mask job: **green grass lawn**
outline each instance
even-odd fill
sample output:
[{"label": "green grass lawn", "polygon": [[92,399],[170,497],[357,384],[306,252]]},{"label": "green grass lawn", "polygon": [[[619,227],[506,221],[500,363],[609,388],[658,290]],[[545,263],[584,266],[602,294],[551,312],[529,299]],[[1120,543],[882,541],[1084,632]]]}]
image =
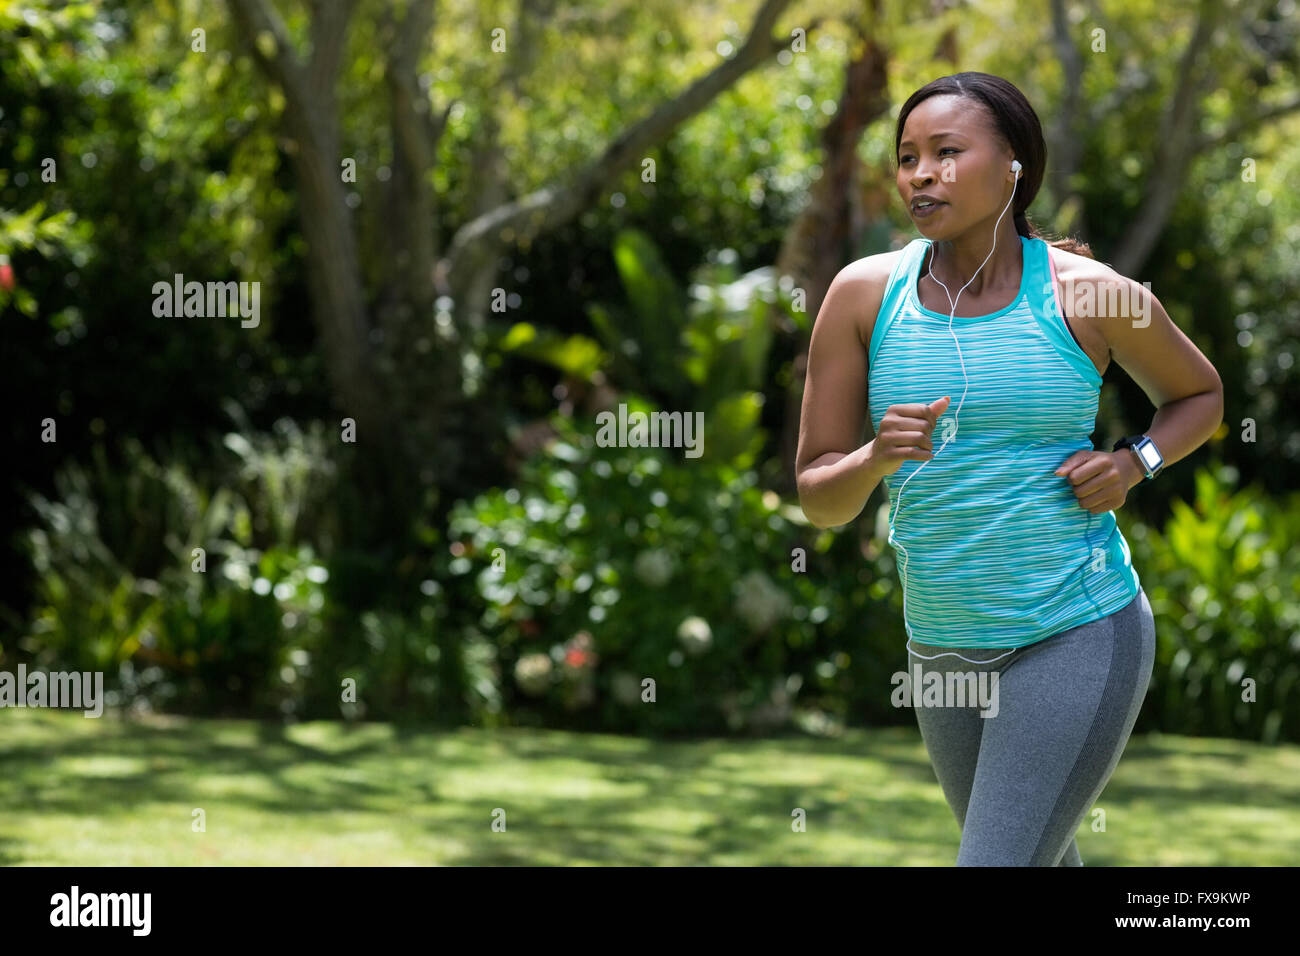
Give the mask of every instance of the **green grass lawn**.
[{"label": "green grass lawn", "polygon": [[[914,727],[851,731],[836,740],[806,738],[658,743],[635,738],[529,730],[438,732],[320,722],[293,725],[158,717],[134,721],[47,710],[2,710],[0,719],[0,865],[953,865],[960,835]],[[1077,837],[1085,865],[1294,865],[1300,858],[1300,746],[1267,747],[1231,740],[1155,736],[1133,739],[1097,806],[1106,810],[1106,832],[1092,831],[1090,814]],[[791,832],[793,809],[806,810],[807,832]],[[505,810],[506,832],[492,832],[493,809]],[[193,809],[206,812],[206,832],[192,831]]]}]

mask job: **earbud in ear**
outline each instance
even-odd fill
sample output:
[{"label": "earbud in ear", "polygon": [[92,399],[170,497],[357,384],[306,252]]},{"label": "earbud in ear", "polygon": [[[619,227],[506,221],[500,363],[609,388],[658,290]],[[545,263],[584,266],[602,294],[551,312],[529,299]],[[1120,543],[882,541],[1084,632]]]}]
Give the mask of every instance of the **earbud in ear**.
[{"label": "earbud in ear", "polygon": [[1023,168],[1021,164],[1018,160],[1013,160],[1011,164],[1011,170],[1016,173],[1019,173]]}]

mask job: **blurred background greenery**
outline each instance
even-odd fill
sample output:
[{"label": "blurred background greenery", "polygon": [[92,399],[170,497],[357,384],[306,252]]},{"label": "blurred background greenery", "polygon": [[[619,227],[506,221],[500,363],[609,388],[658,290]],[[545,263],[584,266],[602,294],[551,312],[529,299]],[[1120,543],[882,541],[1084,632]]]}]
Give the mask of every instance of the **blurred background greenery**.
[{"label": "blurred background greenery", "polygon": [[[1099,259],[1144,282],[1218,369],[1226,388],[1225,424],[1207,445],[1131,495],[1118,516],[1158,621],[1156,671],[1136,731],[1300,742],[1300,503],[1291,480],[1300,457],[1293,368],[1300,336],[1300,180],[1297,10],[1292,0],[918,3],[881,2],[413,2],[0,2],[0,314],[6,323],[3,393],[10,450],[0,597],[0,665],[104,671],[113,707],[204,716],[407,721],[676,735],[795,732],[833,736],[849,725],[913,725],[913,714],[889,707],[890,675],[904,662],[901,598],[876,492],[855,524],[824,532],[802,519],[791,475],[809,327],[831,277],[852,259],[900,247],[915,235],[893,187],[893,122],[906,95],[937,75],[977,68],[1017,83],[1044,121],[1052,168],[1028,215],[1045,229],[1087,238]],[[706,452],[596,446],[596,413],[615,406],[705,412]],[[262,321],[153,315],[152,285],[179,272],[188,280],[260,282]],[[1110,366],[1094,443],[1147,428],[1155,409],[1120,367]],[[654,706],[641,702],[645,676],[659,685]]]}]

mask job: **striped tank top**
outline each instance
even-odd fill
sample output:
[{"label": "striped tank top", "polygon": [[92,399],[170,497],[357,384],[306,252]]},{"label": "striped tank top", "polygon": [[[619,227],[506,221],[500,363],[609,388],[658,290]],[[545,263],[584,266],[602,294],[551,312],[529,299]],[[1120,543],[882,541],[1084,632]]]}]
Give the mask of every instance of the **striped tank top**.
[{"label": "striped tank top", "polygon": [[889,541],[895,547],[903,589],[905,626],[911,641],[956,648],[1024,646],[1122,609],[1137,595],[1141,584],[1112,510],[1096,516],[1079,505],[1068,479],[1052,474],[1073,452],[1091,449],[1102,377],[1065,324],[1055,289],[1055,274],[1045,241],[1020,236],[1023,261],[1021,286],[1012,304],[994,314],[951,319],[920,305],[916,285],[931,240],[915,239],[902,250],[886,288],[869,346],[868,402],[874,430],[891,404],[932,403],[947,394],[951,401],[932,432],[933,459],[906,462],[885,479],[892,523]]}]

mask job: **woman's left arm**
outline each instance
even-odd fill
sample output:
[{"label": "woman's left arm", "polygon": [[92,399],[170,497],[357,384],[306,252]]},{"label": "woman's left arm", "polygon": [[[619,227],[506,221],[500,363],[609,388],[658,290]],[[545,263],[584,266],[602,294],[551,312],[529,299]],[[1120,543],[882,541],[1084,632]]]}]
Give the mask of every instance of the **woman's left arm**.
[{"label": "woman's left arm", "polygon": [[[1150,427],[1143,432],[1156,444],[1167,466],[1190,455],[1213,435],[1223,420],[1224,398],[1222,380],[1211,362],[1172,321],[1158,300],[1146,287],[1099,262],[1089,279],[1097,284],[1094,303],[1115,304],[1114,314],[1100,315],[1093,320],[1107,342],[1111,355],[1148,396],[1157,410]],[[1115,452],[1079,452],[1067,459],[1055,473],[1068,477],[1081,506],[1096,514],[1122,506],[1129,490],[1145,478],[1131,451],[1122,449]]]}]

